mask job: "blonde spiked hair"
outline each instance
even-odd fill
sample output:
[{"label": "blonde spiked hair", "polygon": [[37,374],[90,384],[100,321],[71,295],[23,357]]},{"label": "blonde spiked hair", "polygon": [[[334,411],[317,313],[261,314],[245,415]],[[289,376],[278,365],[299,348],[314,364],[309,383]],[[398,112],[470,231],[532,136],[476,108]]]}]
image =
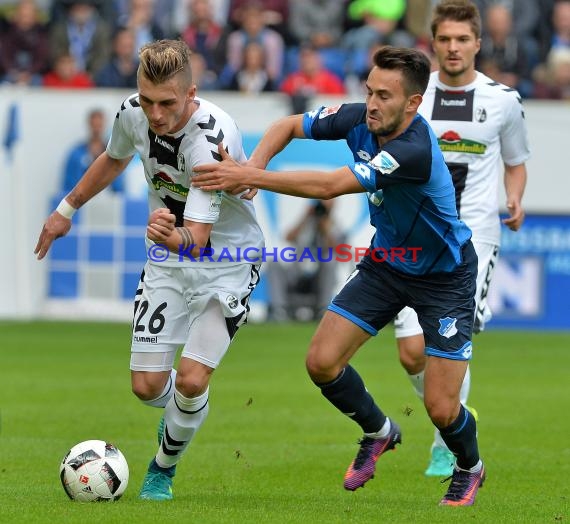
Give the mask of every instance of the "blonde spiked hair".
[{"label": "blonde spiked hair", "polygon": [[189,87],[192,83],[192,76],[190,64],[190,58],[191,52],[186,43],[181,40],[159,40],[147,44],[142,47],[139,52],[139,65],[138,74],[142,74],[155,85],[161,84],[169,80],[181,72],[183,72]]}]

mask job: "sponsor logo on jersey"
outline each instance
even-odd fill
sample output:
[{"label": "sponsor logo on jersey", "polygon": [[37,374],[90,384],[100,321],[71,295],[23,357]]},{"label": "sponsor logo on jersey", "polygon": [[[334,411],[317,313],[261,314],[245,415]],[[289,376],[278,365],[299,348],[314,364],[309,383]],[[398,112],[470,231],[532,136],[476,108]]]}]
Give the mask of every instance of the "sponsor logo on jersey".
[{"label": "sponsor logo on jersey", "polygon": [[175,182],[171,177],[163,172],[161,171],[153,175],[151,182],[154,189],[158,191],[162,188],[164,188],[171,192],[184,197],[187,197],[189,189],[180,184]]},{"label": "sponsor logo on jersey", "polygon": [[445,317],[438,320],[440,325],[438,332],[439,334],[448,339],[455,335],[458,331],[456,326],[457,318]]},{"label": "sponsor logo on jersey", "polygon": [[486,150],[487,146],[482,143],[462,138],[458,133],[452,130],[448,130],[441,135],[438,139],[438,143],[442,152],[454,152],[478,154],[484,154]]},{"label": "sponsor logo on jersey", "polygon": [[338,112],[341,106],[342,105],[336,105],[338,106],[326,107],[320,111],[318,119],[321,119],[334,114]]},{"label": "sponsor logo on jersey", "polygon": [[367,162],[371,159],[371,156],[367,151],[363,150],[359,150],[356,154],[358,157]]},{"label": "sponsor logo on jersey", "polygon": [[179,156],[179,151],[180,145],[185,135],[183,135],[177,138],[169,136],[159,136],[152,132],[149,127],[148,133],[149,141],[149,158],[156,158],[157,163],[161,165],[167,165],[179,170],[180,161]]},{"label": "sponsor logo on jersey", "polygon": [[222,196],[222,192],[223,191],[220,190],[216,191],[212,191],[210,194],[210,200],[209,211],[212,212],[219,212],[220,208],[221,208]]},{"label": "sponsor logo on jersey", "polygon": [[370,165],[383,174],[390,174],[396,170],[400,165],[388,152],[383,150],[370,161]]},{"label": "sponsor logo on jersey", "polygon": [[473,121],[473,108],[474,90],[468,91],[445,91],[436,87],[431,120],[464,121]]}]

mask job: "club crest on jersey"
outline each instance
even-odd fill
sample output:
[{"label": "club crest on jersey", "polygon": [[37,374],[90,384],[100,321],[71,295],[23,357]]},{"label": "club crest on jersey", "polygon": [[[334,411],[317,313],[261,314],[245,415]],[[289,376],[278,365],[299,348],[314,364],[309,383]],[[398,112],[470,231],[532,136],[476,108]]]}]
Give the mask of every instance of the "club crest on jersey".
[{"label": "club crest on jersey", "polygon": [[395,171],[400,165],[388,152],[383,150],[370,161],[370,165],[383,174],[389,174]]},{"label": "club crest on jersey", "polygon": [[178,170],[178,171],[183,172],[185,171],[185,159],[183,153],[179,152],[177,156]]},{"label": "club crest on jersey", "polygon": [[338,106],[326,107],[320,111],[319,115],[319,119],[321,119],[336,113],[338,112],[341,106],[342,105],[336,105]]},{"label": "club crest on jersey", "polygon": [[448,339],[455,335],[458,331],[456,326],[457,318],[446,317],[439,319],[440,326],[437,332],[442,336]]},{"label": "club crest on jersey", "polygon": [[477,107],[475,110],[475,120],[478,122],[482,123],[486,121],[487,117],[487,113],[484,107]]},{"label": "club crest on jersey", "polygon": [[226,299],[226,302],[229,308],[233,310],[234,309],[236,309],[238,305],[238,298],[232,295],[228,295]]}]

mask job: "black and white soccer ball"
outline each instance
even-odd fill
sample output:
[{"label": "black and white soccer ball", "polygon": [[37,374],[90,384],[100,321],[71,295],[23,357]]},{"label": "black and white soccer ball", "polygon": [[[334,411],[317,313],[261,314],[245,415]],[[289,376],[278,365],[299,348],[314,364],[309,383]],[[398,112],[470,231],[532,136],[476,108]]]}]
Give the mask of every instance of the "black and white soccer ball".
[{"label": "black and white soccer ball", "polygon": [[89,440],[77,444],[68,451],[60,465],[60,477],[63,488],[70,499],[81,502],[102,501],[111,501],[119,499],[127,488],[129,476],[128,464],[122,452],[112,444],[101,440]]}]

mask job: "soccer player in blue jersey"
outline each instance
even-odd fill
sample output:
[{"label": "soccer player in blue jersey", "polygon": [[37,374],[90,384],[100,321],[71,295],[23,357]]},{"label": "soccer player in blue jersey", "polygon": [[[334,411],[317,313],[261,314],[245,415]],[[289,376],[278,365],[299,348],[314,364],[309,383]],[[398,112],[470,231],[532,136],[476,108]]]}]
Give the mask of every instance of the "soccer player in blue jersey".
[{"label": "soccer player in blue jersey", "polygon": [[[252,187],[303,197],[326,199],[349,193],[367,192],[371,223],[376,229],[369,251],[329,306],[310,344],[306,364],[310,377],[328,401],[359,425],[364,433],[359,450],[344,477],[344,489],[356,490],[373,477],[378,458],[401,442],[401,428],[379,408],[349,360],[363,344],[391,321],[404,305],[416,309],[425,336],[427,358],[424,401],[428,414],[457,460],[448,490],[441,500],[440,505],[471,505],[486,475],[479,456],[475,419],[459,402],[459,391],[472,351],[471,341],[474,317],[477,258],[470,239],[472,231],[458,218],[452,180],[433,132],[426,120],[417,113],[430,76],[429,59],[418,50],[385,46],[374,55],[374,66],[366,82],[367,94],[365,103],[344,104],[282,119],[271,126],[256,148],[247,164],[238,164],[219,147],[224,160],[216,165],[197,166],[193,184],[207,190],[234,190]],[[312,171],[269,172],[262,168],[294,138],[345,140],[353,153],[355,162],[330,172]]]}]

